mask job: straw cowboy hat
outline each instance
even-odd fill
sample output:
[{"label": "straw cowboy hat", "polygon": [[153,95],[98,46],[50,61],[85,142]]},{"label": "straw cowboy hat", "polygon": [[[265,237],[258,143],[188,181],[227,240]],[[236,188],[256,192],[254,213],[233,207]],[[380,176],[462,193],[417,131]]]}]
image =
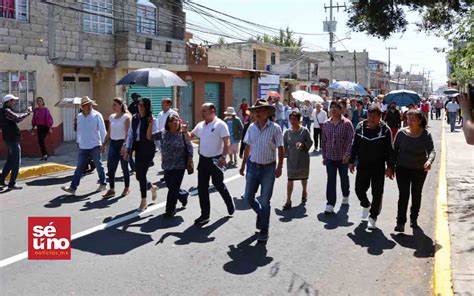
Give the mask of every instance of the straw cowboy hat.
[{"label": "straw cowboy hat", "polygon": [[270,111],[273,112],[277,111],[276,110],[275,107],[271,105],[265,100],[258,100],[253,106],[248,109],[251,111],[255,111],[256,109],[265,108]]},{"label": "straw cowboy hat", "polygon": [[93,100],[92,100],[87,96],[85,96],[81,98],[81,106],[91,103],[93,106],[97,106],[97,103]]},{"label": "straw cowboy hat", "polygon": [[237,115],[237,113],[235,111],[234,107],[227,107],[227,109],[224,113],[224,115]]}]

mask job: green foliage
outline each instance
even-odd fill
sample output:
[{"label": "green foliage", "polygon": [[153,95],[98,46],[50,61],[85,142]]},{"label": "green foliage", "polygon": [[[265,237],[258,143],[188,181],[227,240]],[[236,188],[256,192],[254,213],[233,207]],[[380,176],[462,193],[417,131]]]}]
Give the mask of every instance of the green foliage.
[{"label": "green foliage", "polygon": [[223,37],[219,37],[217,41],[217,42],[219,45],[223,45],[226,44],[225,38]]},{"label": "green foliage", "polygon": [[262,36],[258,35],[255,39],[251,37],[250,41],[259,41],[264,43],[271,44],[287,48],[291,51],[296,52],[301,52],[303,39],[300,36],[298,39],[294,36],[294,32],[287,27],[286,29],[280,29],[279,34],[275,36],[272,36],[265,34]]}]

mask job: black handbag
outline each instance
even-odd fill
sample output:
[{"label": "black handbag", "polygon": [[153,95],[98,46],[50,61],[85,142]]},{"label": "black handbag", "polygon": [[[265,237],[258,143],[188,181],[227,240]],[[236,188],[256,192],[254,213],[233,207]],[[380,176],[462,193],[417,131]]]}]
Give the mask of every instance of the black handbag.
[{"label": "black handbag", "polygon": [[193,160],[188,153],[186,141],[184,133],[182,133],[184,148],[185,164],[188,175],[190,175],[194,173],[194,165]]}]

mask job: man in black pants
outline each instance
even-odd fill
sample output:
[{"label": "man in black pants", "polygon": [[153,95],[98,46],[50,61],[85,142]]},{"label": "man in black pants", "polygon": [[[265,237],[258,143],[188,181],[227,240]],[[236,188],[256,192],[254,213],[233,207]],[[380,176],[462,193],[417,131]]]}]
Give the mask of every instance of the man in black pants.
[{"label": "man in black pants", "polygon": [[[363,209],[362,214],[362,221],[368,221],[368,229],[372,230],[376,228],[376,220],[381,210],[385,176],[387,176],[393,179],[393,171],[394,167],[393,158],[393,151],[390,128],[381,119],[382,113],[379,107],[374,106],[369,108],[367,119],[359,123],[355,131],[355,135],[349,163],[349,171],[354,174],[356,162],[357,164],[357,170],[355,190]],[[367,191],[371,185],[372,189],[372,203],[368,200]]]},{"label": "man in black pants", "polygon": [[198,166],[198,192],[201,210],[201,216],[195,220],[195,224],[199,225],[203,225],[209,222],[210,212],[209,187],[209,181],[211,177],[213,185],[222,197],[227,207],[228,214],[232,216],[235,211],[234,205],[231,197],[224,183],[224,175],[222,169],[226,164],[226,157],[230,142],[230,134],[226,123],[216,116],[216,107],[211,103],[204,103],[201,108],[202,121],[196,125],[190,136],[195,137],[200,139],[199,152],[200,156]]}]

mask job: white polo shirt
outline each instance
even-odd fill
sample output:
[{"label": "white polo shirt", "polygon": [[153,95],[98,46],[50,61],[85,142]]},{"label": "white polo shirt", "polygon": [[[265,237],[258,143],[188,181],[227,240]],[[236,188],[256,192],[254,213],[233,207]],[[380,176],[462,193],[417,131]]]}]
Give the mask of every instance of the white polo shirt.
[{"label": "white polo shirt", "polygon": [[195,128],[193,129],[192,134],[200,139],[199,152],[201,156],[207,157],[211,157],[218,156],[223,154],[224,147],[223,138],[231,136],[230,135],[227,124],[222,120],[216,117],[213,121],[207,124],[203,121],[197,124]]}]

